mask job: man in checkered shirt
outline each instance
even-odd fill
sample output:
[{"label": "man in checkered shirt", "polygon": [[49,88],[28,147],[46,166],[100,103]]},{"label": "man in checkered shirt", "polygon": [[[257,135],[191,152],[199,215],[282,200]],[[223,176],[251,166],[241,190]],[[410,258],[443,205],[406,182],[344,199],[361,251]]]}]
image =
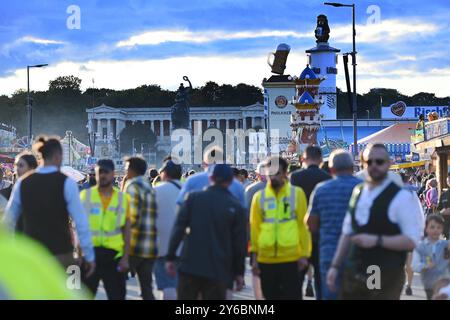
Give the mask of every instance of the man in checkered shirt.
[{"label": "man in checkered shirt", "polygon": [[130,197],[130,210],[131,230],[130,253],[130,267],[133,274],[137,274],[141,289],[141,295],[144,300],[154,300],[152,280],[153,267],[158,254],[157,249],[156,210],[155,194],[153,189],[145,176],[147,169],[147,165],[144,159],[137,157],[130,157],[125,162],[126,175],[125,179],[124,190]]}]

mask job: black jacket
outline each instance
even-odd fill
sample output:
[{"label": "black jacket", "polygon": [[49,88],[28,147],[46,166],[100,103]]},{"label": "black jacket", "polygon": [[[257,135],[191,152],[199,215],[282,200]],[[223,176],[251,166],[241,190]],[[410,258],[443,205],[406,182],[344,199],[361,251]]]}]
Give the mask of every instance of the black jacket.
[{"label": "black jacket", "polygon": [[11,184],[10,186],[4,189],[0,190],[0,195],[4,197],[7,200],[9,200],[10,197],[12,192],[13,185]]},{"label": "black jacket", "polygon": [[167,259],[174,260],[176,251],[182,240],[183,247],[180,259],[179,271],[190,275],[199,276],[218,281],[231,285],[235,276],[244,274],[246,250],[246,216],[245,211],[237,200],[225,189],[218,186],[211,186],[203,191],[190,193],[180,208],[177,218],[173,228],[169,245]]},{"label": "black jacket", "polygon": [[290,180],[292,185],[302,188],[305,193],[308,204],[310,199],[310,196],[316,185],[324,181],[328,180],[332,178],[329,174],[322,170],[316,165],[310,165],[307,169],[299,170],[292,173]]},{"label": "black jacket", "polygon": [[[322,170],[316,165],[311,165],[306,169],[302,169],[295,171],[291,174],[290,181],[292,185],[302,188],[305,193],[306,198],[309,205],[309,203],[311,194],[316,186],[320,183],[324,181],[328,180],[332,178],[329,174]],[[313,253],[318,247],[313,243],[318,243],[319,235],[317,232],[312,234],[313,248]]]}]

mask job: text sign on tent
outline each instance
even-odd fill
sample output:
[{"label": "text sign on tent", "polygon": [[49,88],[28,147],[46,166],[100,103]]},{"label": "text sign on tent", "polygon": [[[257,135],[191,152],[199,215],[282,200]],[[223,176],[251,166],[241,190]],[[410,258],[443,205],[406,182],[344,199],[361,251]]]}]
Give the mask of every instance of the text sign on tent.
[{"label": "text sign on tent", "polygon": [[381,117],[383,120],[394,119],[413,119],[418,120],[419,116],[423,114],[426,118],[429,113],[433,112],[437,112],[439,117],[446,117],[448,110],[448,106],[406,106],[404,110],[398,104],[394,104],[394,105],[386,107],[382,107]]},{"label": "text sign on tent", "polygon": [[427,140],[442,136],[448,134],[450,131],[450,127],[449,129],[450,124],[448,120],[446,119],[442,119],[440,120],[434,121],[430,123],[426,123],[425,128],[425,139]]}]

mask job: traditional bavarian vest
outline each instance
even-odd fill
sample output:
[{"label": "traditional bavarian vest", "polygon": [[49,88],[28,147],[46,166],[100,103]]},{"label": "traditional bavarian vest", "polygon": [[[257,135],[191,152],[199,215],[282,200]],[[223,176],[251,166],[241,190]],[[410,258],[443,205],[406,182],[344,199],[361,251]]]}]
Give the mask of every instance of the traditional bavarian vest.
[{"label": "traditional bavarian vest", "polygon": [[69,213],[67,209],[67,203],[64,196],[65,183],[67,176],[60,172],[44,174],[35,172],[31,172],[22,180],[20,194],[22,204],[23,230],[24,234],[41,243],[48,248],[53,255],[67,254],[72,252],[73,248],[69,226]]},{"label": "traditional bavarian vest", "polygon": [[[393,199],[401,189],[394,183],[390,183],[373,202],[370,212],[370,216],[367,225],[358,225],[355,215],[356,208],[362,192],[363,184],[356,186],[350,201],[349,209],[352,219],[352,227],[355,234],[366,233],[376,235],[381,235],[392,236],[401,234],[401,230],[397,224],[390,221],[388,215],[388,209]],[[366,273],[368,266],[375,265],[379,266],[382,272],[385,270],[393,271],[397,270],[402,272],[406,259],[407,252],[391,250],[379,247],[375,247],[370,249],[366,249],[359,247],[352,243],[350,249],[349,258],[347,263],[347,267],[356,272],[361,272]]]}]

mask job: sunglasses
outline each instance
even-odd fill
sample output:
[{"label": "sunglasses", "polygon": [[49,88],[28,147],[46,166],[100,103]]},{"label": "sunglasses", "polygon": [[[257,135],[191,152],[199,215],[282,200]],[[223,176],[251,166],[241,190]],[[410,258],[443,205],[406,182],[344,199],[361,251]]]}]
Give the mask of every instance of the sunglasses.
[{"label": "sunglasses", "polygon": [[366,161],[366,162],[368,166],[372,166],[373,164],[377,164],[375,165],[380,166],[386,163],[388,161],[385,159],[370,159]]}]

